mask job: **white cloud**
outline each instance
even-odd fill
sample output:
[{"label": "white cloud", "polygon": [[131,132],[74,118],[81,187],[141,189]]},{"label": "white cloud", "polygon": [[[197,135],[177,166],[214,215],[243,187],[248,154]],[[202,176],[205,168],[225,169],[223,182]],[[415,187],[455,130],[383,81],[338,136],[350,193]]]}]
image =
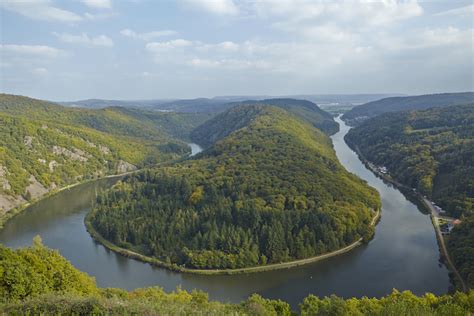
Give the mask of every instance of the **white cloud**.
[{"label": "white cloud", "polygon": [[423,13],[423,9],[415,0],[411,0],[402,2],[396,1],[369,1],[361,0],[341,2],[337,1],[323,2],[325,1],[303,0],[261,0],[254,3],[254,9],[259,16],[264,17],[277,16],[293,22],[301,22],[305,21],[316,22],[326,22],[329,20],[336,20],[339,22],[351,22],[376,25],[384,25],[396,21],[418,16]]},{"label": "white cloud", "polygon": [[85,19],[93,21],[98,20],[102,20],[110,18],[118,15],[118,14],[114,12],[100,13],[92,13],[86,12],[84,15]]},{"label": "white cloud", "polygon": [[43,76],[48,74],[48,70],[46,68],[42,67],[39,67],[34,69],[33,68],[32,73],[36,75]]},{"label": "white cloud", "polygon": [[58,33],[54,32],[53,34],[61,41],[67,43],[82,44],[98,46],[102,46],[111,47],[115,45],[111,39],[105,35],[100,35],[95,37],[91,37],[85,33],[79,35],[75,35],[66,33]]},{"label": "white cloud", "polygon": [[28,1],[6,0],[2,0],[0,3],[0,7],[4,8],[10,11],[12,11],[32,19],[48,21],[67,22],[78,22],[84,19],[81,16],[73,12],[61,9],[53,6],[51,0],[32,0]]},{"label": "white cloud", "polygon": [[474,15],[474,3],[470,5],[466,6],[448,10],[444,11],[434,14],[434,16],[462,16],[471,17],[471,19]]},{"label": "white cloud", "polygon": [[108,9],[112,8],[112,1],[110,0],[82,0],[83,3],[88,6],[92,8],[103,9]]},{"label": "white cloud", "polygon": [[235,15],[239,13],[239,9],[232,0],[181,0],[182,6],[186,8],[196,9],[218,15]]},{"label": "white cloud", "polygon": [[169,36],[177,35],[178,34],[176,31],[170,30],[164,30],[154,31],[142,33],[137,33],[134,31],[130,29],[125,29],[119,32],[121,33],[121,34],[128,37],[140,39],[147,41],[149,41],[155,38]]},{"label": "white cloud", "polygon": [[27,45],[5,44],[0,44],[0,51],[2,54],[23,55],[40,57],[45,58],[53,58],[61,56],[65,54],[64,51],[53,47],[42,45]]},{"label": "white cloud", "polygon": [[182,39],[176,39],[171,41],[163,42],[153,42],[149,43],[146,45],[146,49],[152,52],[158,52],[158,53],[186,47],[194,45],[192,41],[190,41]]}]

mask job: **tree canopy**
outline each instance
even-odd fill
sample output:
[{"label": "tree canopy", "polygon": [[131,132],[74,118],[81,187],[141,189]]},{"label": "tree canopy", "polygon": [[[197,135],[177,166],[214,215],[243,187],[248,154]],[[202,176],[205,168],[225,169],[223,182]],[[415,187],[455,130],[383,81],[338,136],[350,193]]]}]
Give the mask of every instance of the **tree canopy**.
[{"label": "tree canopy", "polygon": [[161,260],[191,268],[207,269],[216,268],[238,268],[280,262],[309,257],[338,249],[363,238],[367,240],[373,235],[372,218],[380,205],[378,193],[364,182],[344,169],[338,161],[330,140],[326,135],[306,122],[279,108],[259,105],[245,105],[228,110],[204,125],[210,129],[203,131],[202,135],[217,135],[208,149],[194,158],[168,167],[150,169],[130,176],[113,188],[100,195],[90,216],[91,224],[102,236],[115,244]]}]

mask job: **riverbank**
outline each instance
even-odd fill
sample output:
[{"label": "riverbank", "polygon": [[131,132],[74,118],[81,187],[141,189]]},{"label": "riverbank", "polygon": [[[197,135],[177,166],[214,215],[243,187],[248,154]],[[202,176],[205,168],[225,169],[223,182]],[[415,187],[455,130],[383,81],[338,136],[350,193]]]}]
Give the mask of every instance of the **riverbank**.
[{"label": "riverbank", "polygon": [[[308,258],[286,262],[252,267],[233,269],[191,269],[171,263],[167,263],[156,258],[146,256],[130,250],[118,246],[105,239],[94,228],[90,221],[90,217],[94,214],[91,210],[84,219],[84,222],[87,230],[93,239],[108,249],[126,257],[132,258],[158,267],[165,268],[172,271],[186,273],[205,275],[226,275],[261,272],[292,268],[324,260],[339,255],[343,254],[363,244],[363,238],[361,238],[349,245],[340,249],[331,252]],[[379,221],[381,214],[380,210],[377,210],[371,222],[370,226],[375,226]]]},{"label": "riverbank", "polygon": [[55,195],[59,193],[77,186],[96,181],[104,179],[108,179],[118,177],[122,177],[132,173],[140,171],[141,169],[136,170],[130,171],[124,173],[118,174],[114,174],[92,179],[87,179],[87,180],[67,185],[63,187],[48,191],[47,193],[37,198],[30,201],[17,206],[5,212],[0,218],[0,231],[8,221],[29,207],[43,200]]},{"label": "riverbank", "polygon": [[430,218],[435,232],[439,250],[441,255],[444,260],[449,271],[455,275],[457,280],[452,280],[452,283],[460,285],[461,289],[465,292],[467,291],[466,283],[453,263],[446,246],[444,238],[442,234],[438,223],[437,214],[430,202],[419,193],[414,191],[409,187],[395,180],[387,174],[382,173],[374,167],[372,163],[366,159],[359,149],[357,145],[346,140],[347,145],[356,153],[365,166],[377,176],[393,185],[402,192],[409,192],[414,197],[430,212]]}]

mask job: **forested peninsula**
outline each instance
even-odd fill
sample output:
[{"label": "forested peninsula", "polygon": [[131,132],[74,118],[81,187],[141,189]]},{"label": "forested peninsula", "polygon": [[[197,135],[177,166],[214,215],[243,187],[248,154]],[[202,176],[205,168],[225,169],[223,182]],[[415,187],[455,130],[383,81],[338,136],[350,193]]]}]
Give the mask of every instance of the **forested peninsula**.
[{"label": "forested peninsula", "polygon": [[372,219],[381,206],[378,193],[357,177],[345,170],[338,162],[330,138],[309,123],[280,108],[260,105],[240,105],[220,114],[197,128],[200,133],[191,133],[195,140],[212,139],[213,143],[203,152],[192,159],[170,166],[150,169],[128,176],[113,188],[99,195],[95,206],[87,219],[101,236],[116,245],[168,263],[191,269],[232,269],[277,263],[315,256],[344,247],[362,238],[367,241],[373,236]]}]

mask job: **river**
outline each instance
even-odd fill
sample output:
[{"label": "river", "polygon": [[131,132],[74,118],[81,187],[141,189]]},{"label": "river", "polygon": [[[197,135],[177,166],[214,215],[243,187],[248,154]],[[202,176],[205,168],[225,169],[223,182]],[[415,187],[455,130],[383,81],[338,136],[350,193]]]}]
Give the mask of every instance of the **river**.
[{"label": "river", "polygon": [[356,155],[345,143],[343,139],[349,128],[338,118],[341,130],[332,137],[337,156],[343,165],[351,172],[364,179],[379,191],[382,199],[382,218],[376,228],[375,237],[370,243],[342,255],[304,266],[289,269],[242,275],[220,276],[210,276],[175,273],[115,254],[94,241],[86,231],[83,221],[96,191],[111,186],[117,179],[105,179],[71,188],[31,206],[8,222],[0,233],[0,242],[10,247],[29,246],[34,235],[40,235],[47,246],[56,249],[79,269],[95,277],[100,287],[120,287],[130,290],[138,287],[159,286],[169,291],[180,285],[187,290],[197,288],[209,292],[210,298],[222,301],[239,302],[253,293],[258,293],[268,298],[278,298],[288,302],[295,308],[309,293],[321,296],[334,294],[345,297],[382,296],[391,292],[393,288],[412,291],[418,295],[428,291],[439,295],[448,291],[449,284],[448,271],[439,261],[439,254],[435,233],[428,215],[422,213],[396,189],[375,176],[363,165]]}]

